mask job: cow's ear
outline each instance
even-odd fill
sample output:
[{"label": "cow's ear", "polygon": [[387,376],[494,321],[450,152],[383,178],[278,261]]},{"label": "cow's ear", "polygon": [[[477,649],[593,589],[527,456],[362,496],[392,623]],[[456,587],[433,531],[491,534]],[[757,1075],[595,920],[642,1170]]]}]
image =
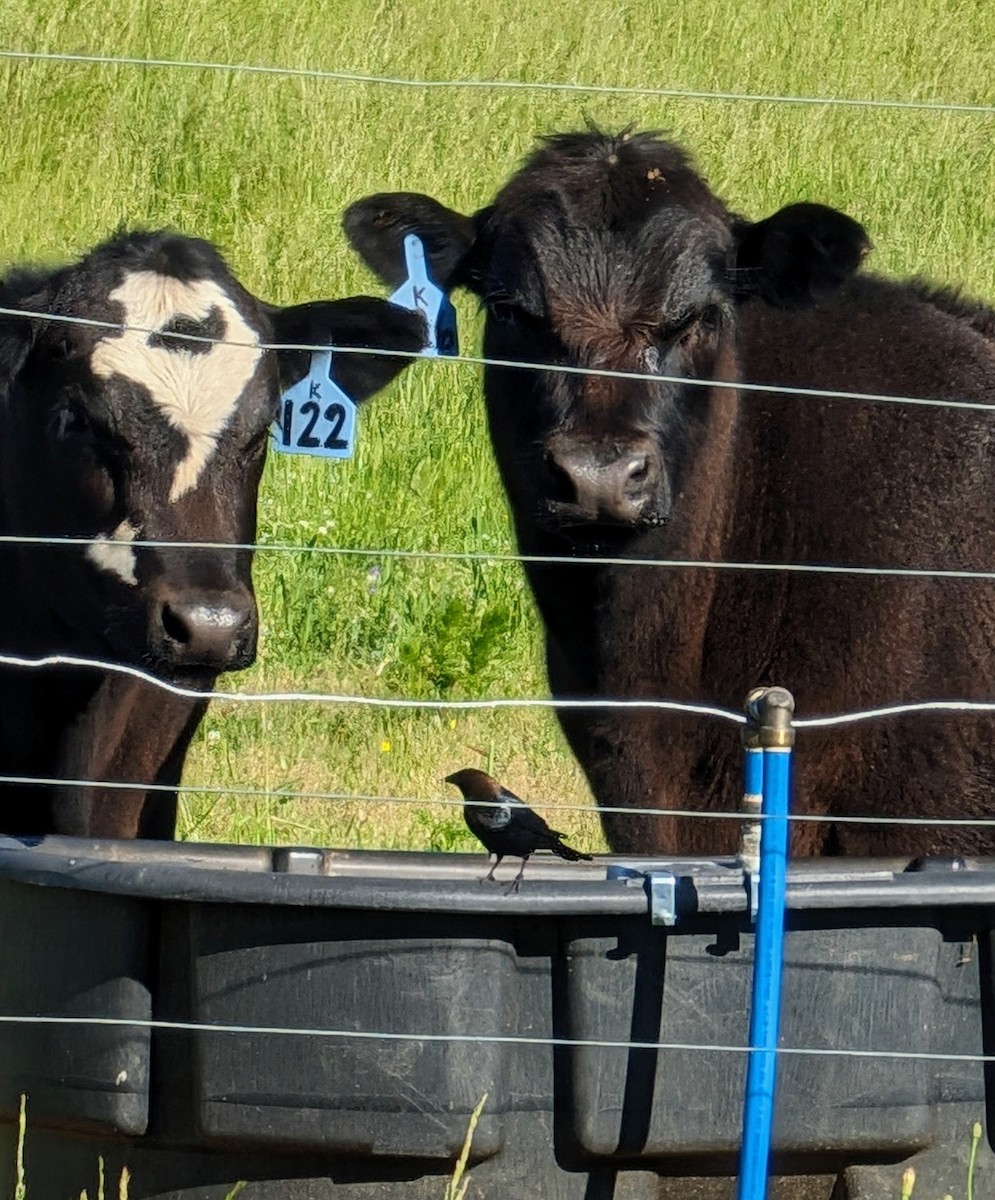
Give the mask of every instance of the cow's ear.
[{"label": "cow's ear", "polygon": [[26,318],[0,314],[0,398],[6,395],[14,379],[22,368],[34,343],[36,335],[36,323]]},{"label": "cow's ear", "polygon": [[450,210],[429,196],[412,193],[383,193],[364,198],[350,205],[343,216],[343,228],[350,243],[366,264],[382,281],[392,287],[399,286],[406,277],[403,243],[406,235],[413,232],[424,245],[430,278],[445,290],[470,284],[465,265],[475,239],[475,218]]},{"label": "cow's ear", "polygon": [[775,307],[796,308],[812,304],[837,288],[855,273],[871,248],[871,243],[864,229],[858,222],[836,209],[814,203],[795,203],[756,223],[737,223],[733,230],[736,241],[736,262],[733,280],[739,298],[758,296]]},{"label": "cow's ear", "polygon": [[17,314],[8,312],[0,312],[0,398],[7,393],[14,379],[21,370],[37,339],[42,327],[41,323],[31,318],[31,312],[46,312],[51,306],[50,290],[43,285],[49,281],[41,275],[25,272],[16,274],[13,279],[0,282],[0,309],[19,310]]},{"label": "cow's ear", "polygon": [[[317,301],[286,308],[271,309],[275,344],[286,344],[288,349],[277,351],[281,388],[290,387],[308,373],[311,352],[290,349],[292,345],[353,347],[416,353],[426,346],[426,323],[420,314],[378,298],[361,296],[330,301]],[[385,386],[411,363],[411,357],[371,354],[332,354],[333,378],[357,404]]]}]

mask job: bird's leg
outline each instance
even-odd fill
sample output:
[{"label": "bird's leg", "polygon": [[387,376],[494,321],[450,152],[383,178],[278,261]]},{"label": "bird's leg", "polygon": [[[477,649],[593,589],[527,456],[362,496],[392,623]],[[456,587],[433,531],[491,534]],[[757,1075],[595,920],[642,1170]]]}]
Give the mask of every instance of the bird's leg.
[{"label": "bird's leg", "polygon": [[518,893],[520,889],[525,867],[530,855],[523,856],[521,868],[504,894],[509,894],[513,892]]},{"label": "bird's leg", "polygon": [[487,874],[478,881],[482,884],[485,882],[494,880],[494,872],[502,860],[503,855],[497,855]]}]

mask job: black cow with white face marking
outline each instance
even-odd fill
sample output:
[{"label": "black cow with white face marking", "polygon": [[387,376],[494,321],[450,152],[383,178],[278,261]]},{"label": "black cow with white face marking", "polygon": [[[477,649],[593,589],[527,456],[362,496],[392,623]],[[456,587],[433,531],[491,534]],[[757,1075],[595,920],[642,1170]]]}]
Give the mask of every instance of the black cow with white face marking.
[{"label": "black cow with white face marking", "polygon": [[[23,657],[62,653],[136,665],[208,691],[219,672],[247,668],[255,659],[258,620],[251,578],[251,551],[236,549],[142,548],[135,541],[249,544],[255,541],[257,491],[281,389],[304,375],[309,355],[296,350],[265,352],[258,344],[336,344],[411,351],[424,345],[423,319],[383,300],[361,297],[282,308],[261,303],[241,286],[211,244],[170,233],[133,233],[113,238],[71,266],[44,272],[16,272],[0,282],[0,307],[127,326],[119,329],[0,314],[0,534],[95,539],[88,547],[0,543],[0,649]],[[0,775],[174,785],[207,701],[183,700],[129,677],[96,671],[0,668]],[[174,793],[0,784],[0,830],[9,833],[172,837],[175,823]],[[335,380],[358,402],[386,384],[409,360],[364,354],[335,359]]]}]

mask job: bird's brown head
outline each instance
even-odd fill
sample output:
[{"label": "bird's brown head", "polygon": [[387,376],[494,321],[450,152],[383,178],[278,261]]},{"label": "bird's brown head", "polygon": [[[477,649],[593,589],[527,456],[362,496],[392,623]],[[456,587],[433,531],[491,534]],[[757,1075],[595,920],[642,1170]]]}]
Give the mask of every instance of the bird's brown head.
[{"label": "bird's brown head", "polygon": [[499,786],[496,780],[485,772],[475,768],[466,768],[455,772],[445,777],[445,782],[450,783],[459,788],[465,797],[472,796],[491,796],[497,793]]}]

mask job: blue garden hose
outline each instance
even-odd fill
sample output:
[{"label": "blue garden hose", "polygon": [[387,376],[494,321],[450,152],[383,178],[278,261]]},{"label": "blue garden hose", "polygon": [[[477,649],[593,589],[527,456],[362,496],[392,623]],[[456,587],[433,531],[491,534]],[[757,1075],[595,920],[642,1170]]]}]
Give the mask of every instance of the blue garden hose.
[{"label": "blue garden hose", "polygon": [[793,699],[784,689],[774,688],[751,693],[747,710],[753,724],[752,746],[748,742],[745,757],[745,793],[755,794],[759,782],[762,796],[759,865],[759,889],[754,950],[754,965],[742,1141],[737,1200],[765,1200],[776,1080],[783,954],[791,760]]}]

